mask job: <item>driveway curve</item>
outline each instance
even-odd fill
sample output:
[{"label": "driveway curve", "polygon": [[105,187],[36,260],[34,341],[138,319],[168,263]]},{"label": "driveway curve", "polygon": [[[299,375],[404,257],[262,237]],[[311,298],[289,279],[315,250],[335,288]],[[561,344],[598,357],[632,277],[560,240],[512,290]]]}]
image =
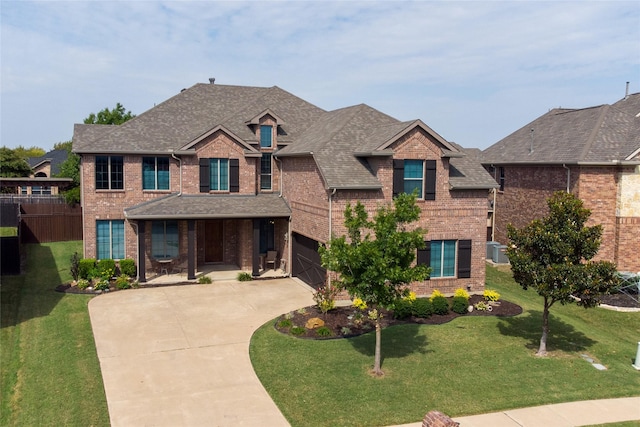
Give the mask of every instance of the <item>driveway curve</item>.
[{"label": "driveway curve", "polygon": [[254,331],[264,323],[282,313],[313,304],[312,289],[293,279],[244,282],[231,281],[202,285],[185,285],[116,292],[99,296],[90,301],[89,310],[112,426],[285,426],[289,425],[259,381],[249,360],[249,342]]}]

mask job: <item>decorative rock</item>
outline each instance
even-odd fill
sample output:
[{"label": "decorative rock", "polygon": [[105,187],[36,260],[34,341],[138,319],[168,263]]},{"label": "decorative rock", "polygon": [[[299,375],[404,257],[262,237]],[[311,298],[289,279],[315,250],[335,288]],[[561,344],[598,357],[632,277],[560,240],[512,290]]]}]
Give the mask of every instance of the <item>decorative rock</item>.
[{"label": "decorative rock", "polygon": [[469,313],[471,313],[474,309],[473,305],[469,305],[467,310],[468,310]]},{"label": "decorative rock", "polygon": [[458,427],[460,424],[454,421],[446,415],[438,411],[430,411],[424,416],[422,423],[422,427]]},{"label": "decorative rock", "polygon": [[322,319],[315,317],[311,318],[306,322],[305,327],[308,329],[313,329],[321,327],[325,325],[325,323]]}]

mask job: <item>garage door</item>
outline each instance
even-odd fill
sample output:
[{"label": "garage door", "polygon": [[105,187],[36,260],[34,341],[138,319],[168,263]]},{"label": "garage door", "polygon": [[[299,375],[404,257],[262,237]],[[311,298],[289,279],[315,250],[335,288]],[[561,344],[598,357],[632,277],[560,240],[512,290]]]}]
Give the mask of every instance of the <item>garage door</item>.
[{"label": "garage door", "polygon": [[326,276],[326,270],[321,265],[320,256],[317,250],[318,246],[318,242],[305,236],[293,232],[293,241],[292,248],[293,256],[292,275],[300,279],[314,288],[317,289],[325,284]]}]

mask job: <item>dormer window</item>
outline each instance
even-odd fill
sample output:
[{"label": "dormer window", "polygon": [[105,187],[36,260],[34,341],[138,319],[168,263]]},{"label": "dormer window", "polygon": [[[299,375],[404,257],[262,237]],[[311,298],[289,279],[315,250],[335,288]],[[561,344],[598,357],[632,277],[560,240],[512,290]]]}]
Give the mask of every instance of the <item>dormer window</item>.
[{"label": "dormer window", "polygon": [[273,127],[269,125],[261,125],[260,128],[260,147],[263,148],[271,148],[272,146],[272,141]]}]

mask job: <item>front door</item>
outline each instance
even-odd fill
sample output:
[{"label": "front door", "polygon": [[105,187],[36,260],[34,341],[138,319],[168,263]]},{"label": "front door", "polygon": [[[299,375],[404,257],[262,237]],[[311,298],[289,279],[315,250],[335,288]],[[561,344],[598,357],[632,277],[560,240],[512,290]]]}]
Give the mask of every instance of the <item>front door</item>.
[{"label": "front door", "polygon": [[219,262],[223,262],[223,225],[222,221],[215,220],[205,221],[205,262],[210,263]]}]

